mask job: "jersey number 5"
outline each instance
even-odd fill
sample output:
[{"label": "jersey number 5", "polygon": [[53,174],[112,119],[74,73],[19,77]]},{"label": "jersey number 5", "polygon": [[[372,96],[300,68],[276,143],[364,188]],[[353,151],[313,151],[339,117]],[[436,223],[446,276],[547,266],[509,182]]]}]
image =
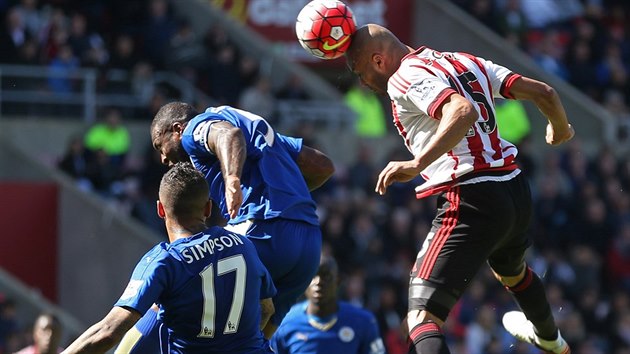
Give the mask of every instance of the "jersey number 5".
[{"label": "jersey number 5", "polygon": [[[235,283],[231,305],[223,334],[232,334],[237,332],[243,308],[245,293],[247,267],[243,256],[240,254],[235,256],[222,259],[217,262],[217,277],[231,272],[235,270]],[[202,288],[204,299],[204,303],[201,324],[201,330],[197,337],[206,338],[213,338],[215,333],[216,296],[215,298],[214,280],[215,278],[214,269],[214,265],[211,264],[199,273],[202,279]]]},{"label": "jersey number 5", "polygon": [[[489,103],[477,78],[474,73],[467,71],[457,76],[457,78],[463,88],[478,105],[483,120],[476,122],[482,132],[486,134],[491,134],[496,128],[496,121],[493,110]],[[456,87],[453,84],[452,87]]]}]

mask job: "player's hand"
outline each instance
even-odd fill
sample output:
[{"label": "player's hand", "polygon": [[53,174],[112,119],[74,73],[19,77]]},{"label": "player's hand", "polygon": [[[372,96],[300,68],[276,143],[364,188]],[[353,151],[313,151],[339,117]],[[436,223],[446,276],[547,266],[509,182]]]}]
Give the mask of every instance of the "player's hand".
[{"label": "player's hand", "polygon": [[558,145],[570,140],[576,134],[571,124],[568,124],[566,128],[562,129],[558,129],[553,127],[551,123],[548,123],[546,130],[546,142],[551,145]]},{"label": "player's hand", "polygon": [[375,190],[379,195],[384,195],[388,186],[395,182],[407,182],[418,176],[422,169],[415,160],[411,160],[407,161],[390,161],[387,166],[383,169],[379,175]]},{"label": "player's hand", "polygon": [[235,176],[228,176],[225,181],[225,195],[227,210],[230,217],[232,219],[236,217],[243,201],[242,192],[240,182],[240,178]]}]

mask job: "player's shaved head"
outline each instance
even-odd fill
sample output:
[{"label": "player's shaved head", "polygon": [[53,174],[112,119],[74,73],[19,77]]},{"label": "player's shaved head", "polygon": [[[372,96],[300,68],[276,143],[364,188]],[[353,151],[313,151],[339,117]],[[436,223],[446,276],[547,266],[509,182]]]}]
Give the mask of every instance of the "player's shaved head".
[{"label": "player's shaved head", "polygon": [[153,120],[150,128],[152,139],[154,139],[164,133],[172,124],[177,122],[182,123],[188,122],[198,114],[194,107],[192,105],[182,102],[171,102],[161,107],[156,114]]},{"label": "player's shaved head", "polygon": [[193,217],[199,214],[203,214],[205,205],[208,201],[209,189],[208,185],[202,173],[195,169],[190,162],[181,162],[176,164],[165,173],[161,181],[159,189],[159,198],[167,214],[177,218],[184,217]]},{"label": "player's shaved head", "polygon": [[396,48],[407,48],[391,31],[384,27],[376,24],[368,24],[361,27],[353,34],[351,43],[346,54],[350,65],[355,61],[362,58],[368,61],[372,53],[379,52],[383,52],[387,53]]},{"label": "player's shaved head", "polygon": [[360,77],[361,82],[379,94],[386,94],[389,77],[394,74],[399,67],[401,59],[411,51],[411,48],[404,44],[390,31],[384,27],[376,24],[369,24],[360,28],[353,34],[350,45],[346,54],[347,64],[351,71]]}]

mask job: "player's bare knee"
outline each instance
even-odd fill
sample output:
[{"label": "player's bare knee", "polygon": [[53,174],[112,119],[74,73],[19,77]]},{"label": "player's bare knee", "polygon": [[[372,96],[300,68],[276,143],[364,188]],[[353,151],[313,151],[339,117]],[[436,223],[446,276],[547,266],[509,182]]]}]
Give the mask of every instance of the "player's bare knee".
[{"label": "player's bare knee", "polygon": [[407,318],[407,323],[408,331],[412,330],[418,325],[426,323],[434,323],[441,327],[444,323],[444,321],[435,315],[430,312],[426,310],[413,310],[408,313]]}]

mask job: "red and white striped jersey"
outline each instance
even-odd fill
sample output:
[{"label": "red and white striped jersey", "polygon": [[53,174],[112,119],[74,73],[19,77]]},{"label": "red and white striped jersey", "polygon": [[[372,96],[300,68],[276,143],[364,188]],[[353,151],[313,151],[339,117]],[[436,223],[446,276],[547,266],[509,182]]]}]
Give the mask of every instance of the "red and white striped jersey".
[{"label": "red and white striped jersey", "polygon": [[[462,95],[473,103],[480,116],[466,135],[453,149],[429,165],[421,174],[426,182],[416,188],[417,197],[421,198],[444,190],[454,184],[465,184],[493,180],[509,180],[520,172],[514,162],[517,152],[517,147],[500,138],[496,123],[494,97],[513,98],[510,94],[510,86],[520,76],[501,66],[469,54],[440,52],[424,47],[402,58],[400,67],[390,78],[388,84],[388,93],[391,99],[394,123],[408,148],[414,156],[420,153],[436,132],[440,121],[436,118],[436,111],[449,96],[455,93]],[[476,174],[469,179],[461,179],[465,174],[484,171],[511,171],[499,176],[495,173]]]}]

